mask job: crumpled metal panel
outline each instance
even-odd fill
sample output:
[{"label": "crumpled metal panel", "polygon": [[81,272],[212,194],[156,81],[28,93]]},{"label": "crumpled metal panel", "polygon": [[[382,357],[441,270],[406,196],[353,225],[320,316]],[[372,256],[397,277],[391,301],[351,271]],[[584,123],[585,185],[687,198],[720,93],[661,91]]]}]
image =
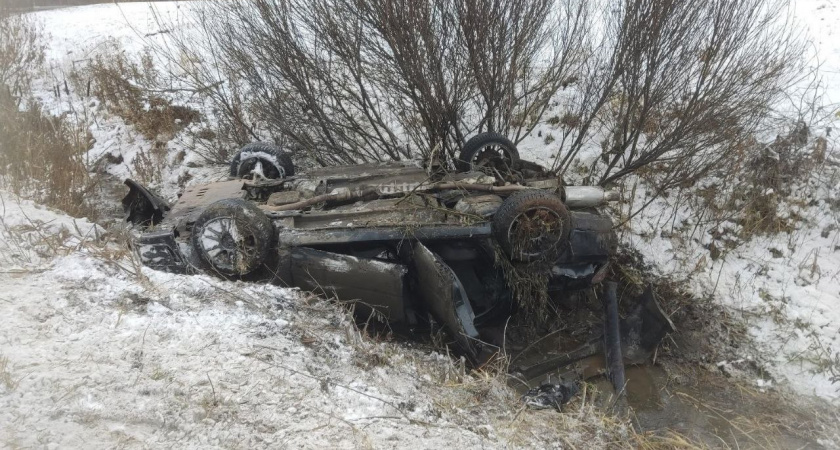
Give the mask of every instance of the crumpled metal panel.
[{"label": "crumpled metal panel", "polygon": [[474,359],[478,354],[478,342],[479,334],[474,324],[475,316],[464,288],[452,269],[437,255],[418,241],[414,246],[414,261],[416,266],[418,283],[421,296],[428,308],[437,320],[441,321],[452,334],[458,344]]},{"label": "crumpled metal panel", "polygon": [[132,179],[125,179],[124,184],[129,187],[129,192],[122,200],[123,209],[126,215],[126,221],[142,226],[151,226],[161,223],[166,213],[171,209],[167,202],[166,202]]},{"label": "crumpled metal panel", "polygon": [[181,253],[172,231],[155,231],[140,235],[134,243],[135,249],[141,261],[144,265],[153,269],[166,271],[176,273],[187,273],[189,265]]},{"label": "crumpled metal panel", "polygon": [[403,264],[393,263],[377,259],[357,257],[308,248],[291,248],[291,270],[292,284],[306,290],[316,292],[348,302],[356,302],[356,311],[363,314],[375,310],[383,315],[389,322],[398,323],[406,320],[406,312],[408,292],[406,282],[407,267]]}]

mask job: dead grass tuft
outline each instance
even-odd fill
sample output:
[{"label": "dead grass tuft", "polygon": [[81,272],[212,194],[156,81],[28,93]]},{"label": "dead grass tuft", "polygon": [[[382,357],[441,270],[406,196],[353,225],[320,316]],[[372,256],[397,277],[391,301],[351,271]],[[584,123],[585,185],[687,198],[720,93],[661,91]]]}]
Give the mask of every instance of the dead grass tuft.
[{"label": "dead grass tuft", "polygon": [[131,60],[115,42],[109,42],[105,49],[90,61],[87,68],[74,75],[77,90],[83,86],[103,101],[110,112],[119,116],[132,125],[150,141],[167,142],[179,131],[190,124],[201,119],[199,112],[189,107],[174,104],[166,95],[167,91],[159,87],[163,85],[160,73],[156,67],[154,58],[148,50],[141,54],[139,61]]},{"label": "dead grass tuft", "polygon": [[6,392],[10,392],[15,390],[18,385],[20,380],[16,380],[13,376],[10,370],[9,365],[9,359],[4,356],[0,356],[0,382],[5,388]]},{"label": "dead grass tuft", "polygon": [[0,95],[0,178],[7,188],[16,194],[62,210],[76,217],[91,217],[95,212],[87,197],[97,183],[88,176],[85,158],[91,138],[86,129],[72,123],[64,117],[55,117],[44,111],[36,100],[29,99],[21,109],[14,98]]},{"label": "dead grass tuft", "polygon": [[738,225],[738,230],[731,234],[722,251],[722,256],[739,242],[746,241],[757,235],[769,235],[781,233],[792,233],[804,219],[796,214],[789,212],[787,206],[803,203],[792,195],[793,189],[804,182],[820,166],[824,153],[825,139],[813,139],[809,128],[805,123],[798,122],[792,124],[786,132],[779,135],[769,146],[754,142],[746,143],[728,157],[717,175],[720,181],[708,185],[699,190],[695,199],[687,199],[698,203],[696,210],[705,212],[710,222],[720,224],[728,221]]}]

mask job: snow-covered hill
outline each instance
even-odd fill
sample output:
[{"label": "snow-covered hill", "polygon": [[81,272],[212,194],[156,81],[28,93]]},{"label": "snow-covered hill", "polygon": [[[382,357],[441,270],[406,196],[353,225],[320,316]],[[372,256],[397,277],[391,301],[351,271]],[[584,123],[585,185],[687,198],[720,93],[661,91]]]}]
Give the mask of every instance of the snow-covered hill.
[{"label": "snow-covered hill", "polygon": [[[405,447],[422,440],[425,446],[491,447],[512,446],[604,446],[627,430],[619,426],[607,434],[597,414],[518,416],[516,398],[497,381],[464,377],[448,357],[361,338],[341,312],[302,293],[279,288],[165,274],[137,267],[119,245],[102,243],[103,229],[2,193],[4,207],[0,233],[0,317],[8,318],[0,330],[0,446],[95,447],[111,446],[246,447],[280,444],[291,447]],[[683,281],[695,296],[710,298],[746,323],[750,336],[741,356],[755,359],[767,376],[753,381],[762,388],[779,386],[840,404],[840,383],[832,382],[831,361],[840,354],[840,150],[836,118],[811,131],[828,139],[828,162],[817,179],[803,181],[786,212],[801,217],[794,232],[753,238],[718,260],[709,255],[710,230],[680,233],[694,224],[695,213],[663,198],[634,220],[622,238],[641,252],[662,274]],[[142,51],[145,39],[164,39],[147,3],[124,3],[53,10],[32,14],[50,35],[47,73],[36,83],[37,94],[54,114],[83,110],[102,111],[88,99],[55,88],[110,39],[132,54]],[[840,102],[840,0],[796,0],[794,15],[813,40],[814,62],[824,94],[821,101],[829,119]],[[119,117],[104,114],[89,123],[93,139],[92,162],[108,154],[121,158],[103,169],[117,178],[135,176],[134,158],[154,145]],[[173,199],[183,184],[225,177],[225,167],[209,167],[184,143],[176,139],[166,143],[167,163],[157,188]],[[522,156],[544,161],[557,149],[535,134],[521,145]],[[188,4],[156,3],[157,12],[176,19]],[[645,200],[645,189],[640,184],[635,200]]]},{"label": "snow-covered hill", "polygon": [[[792,15],[812,42],[811,68],[817,72],[817,91],[821,94],[822,116],[827,116],[812,133],[827,138],[829,165],[820,176],[829,181],[819,184],[804,180],[788,212],[805,218],[794,233],[757,237],[720,260],[712,261],[707,250],[711,237],[706,229],[689,236],[674,235],[673,230],[691,226],[695,213],[683,207],[668,221],[661,220],[675,206],[664,199],[655,203],[642,215],[630,223],[631,233],[624,237],[654,263],[664,275],[686,280],[697,296],[710,296],[745,317],[759,353],[750,356],[762,359],[770,376],[802,392],[837,400],[839,384],[830,381],[831,373],[819,366],[840,351],[840,258],[837,202],[839,194],[836,178],[840,158],[838,105],[840,101],[840,46],[836,26],[840,21],[840,3],[835,0],[796,0]],[[51,36],[47,57],[51,75],[40,82],[39,97],[57,113],[77,107],[84,100],[71,96],[55,97],[51,86],[61,81],[73,68],[101,50],[105,40],[117,41],[125,52],[140,53],[149,39],[166,39],[166,33],[160,34],[157,16],[176,21],[188,14],[189,3],[164,2],[151,5],[143,3],[107,4],[35,13]],[[108,153],[121,156],[122,162],[108,167],[107,171],[118,177],[133,176],[132,162],[138,153],[152,145],[118,117],[109,116],[92,124],[90,129],[97,142],[91,152],[91,161]],[[190,177],[192,183],[224,177],[224,167],[204,167],[197,155],[181,142],[174,140],[167,144],[170,157],[182,152],[187,155],[181,164],[166,165],[159,189],[171,199],[178,193],[180,180]],[[550,131],[550,125],[544,125],[520,145],[524,157],[546,162],[556,149],[556,143],[546,145],[537,133]],[[640,204],[645,199],[646,190],[641,184],[635,193]],[[798,89],[814,88],[810,83]]]}]

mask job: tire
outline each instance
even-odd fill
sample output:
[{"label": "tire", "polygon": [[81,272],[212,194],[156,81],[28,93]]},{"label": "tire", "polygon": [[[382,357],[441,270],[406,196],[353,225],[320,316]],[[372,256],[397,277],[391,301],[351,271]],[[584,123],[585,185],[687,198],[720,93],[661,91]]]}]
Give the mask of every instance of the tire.
[{"label": "tire", "polygon": [[513,261],[527,262],[546,261],[555,261],[568,247],[569,234],[571,229],[571,217],[567,208],[559,196],[543,190],[524,190],[513,194],[504,201],[494,217],[492,223],[493,235],[500,246]]},{"label": "tire", "polygon": [[241,277],[254,271],[266,263],[273,247],[274,235],[274,228],[270,219],[253,203],[240,199],[223,199],[210,204],[199,216],[192,229],[191,242],[205,268],[226,277]]},{"label": "tire", "polygon": [[230,176],[237,178],[248,178],[252,176],[250,172],[259,166],[267,179],[281,179],[294,175],[294,166],[289,154],[275,145],[267,143],[250,143],[241,148],[230,162]]},{"label": "tire", "polygon": [[456,162],[456,167],[459,172],[467,172],[471,170],[479,170],[489,166],[494,168],[505,175],[518,167],[520,157],[515,144],[505,137],[497,133],[486,132],[477,135],[468,140],[463,147]]}]

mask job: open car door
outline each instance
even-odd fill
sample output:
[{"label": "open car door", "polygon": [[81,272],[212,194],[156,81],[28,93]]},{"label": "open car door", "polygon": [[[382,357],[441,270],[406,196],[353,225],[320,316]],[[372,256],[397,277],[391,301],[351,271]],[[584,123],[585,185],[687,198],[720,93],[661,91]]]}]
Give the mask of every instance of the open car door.
[{"label": "open car door", "polygon": [[474,362],[479,354],[479,334],[474,324],[475,315],[463,286],[452,269],[436,254],[419,242],[415,242],[414,247],[414,261],[421,298],[433,316],[449,330],[458,344]]}]

